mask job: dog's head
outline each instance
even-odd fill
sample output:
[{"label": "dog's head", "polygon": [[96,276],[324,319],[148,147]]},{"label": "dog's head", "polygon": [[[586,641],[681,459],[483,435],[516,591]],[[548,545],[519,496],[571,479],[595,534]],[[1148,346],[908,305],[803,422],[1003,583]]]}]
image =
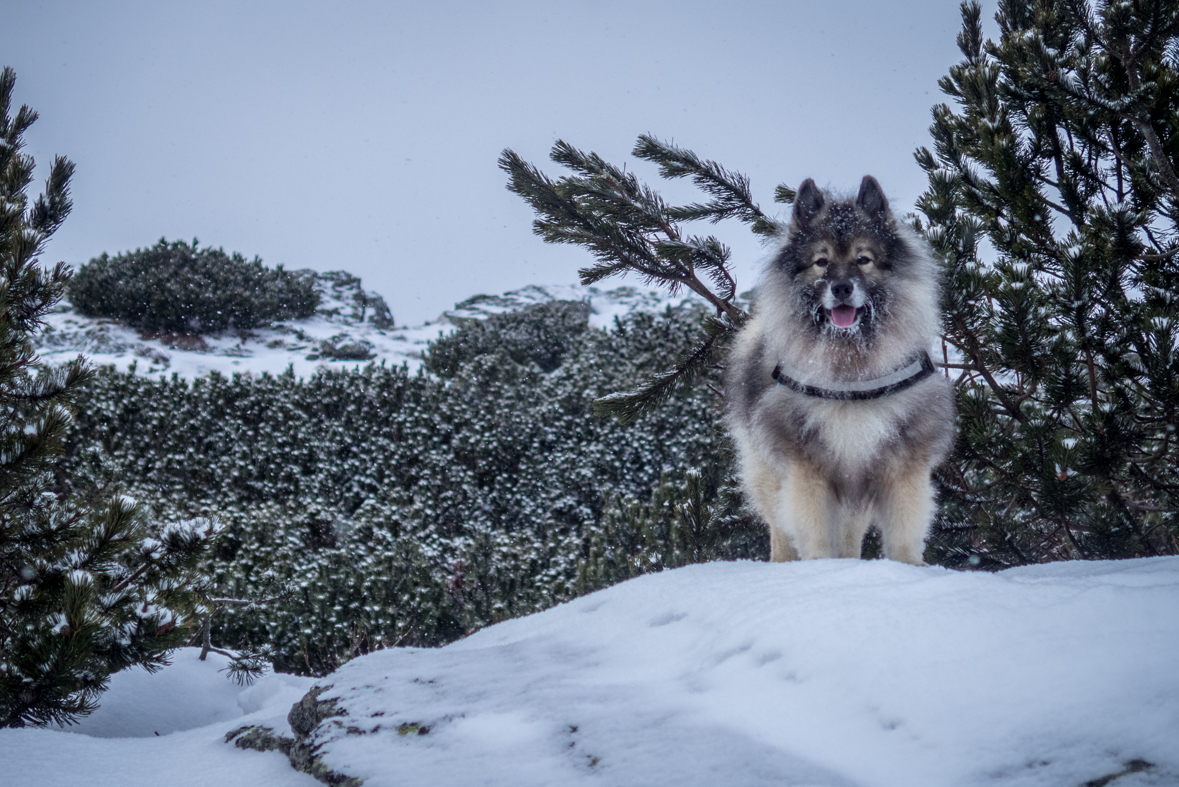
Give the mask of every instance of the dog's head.
[{"label": "dog's head", "polygon": [[871,339],[893,306],[898,275],[904,278],[906,265],[912,257],[904,233],[900,231],[878,182],[872,176],[865,176],[854,200],[834,199],[819,189],[811,179],[804,180],[797,192],[788,238],[773,263],[776,274],[789,281],[799,310],[814,331],[830,339],[860,341]]}]

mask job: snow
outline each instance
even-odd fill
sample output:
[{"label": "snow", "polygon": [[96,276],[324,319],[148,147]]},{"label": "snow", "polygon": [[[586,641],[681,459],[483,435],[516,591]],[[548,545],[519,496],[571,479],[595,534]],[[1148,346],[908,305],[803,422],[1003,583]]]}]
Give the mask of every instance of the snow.
[{"label": "snow", "polygon": [[269,673],[250,686],[240,686],[226,677],[227,658],[211,651],[204,663],[199,660],[200,648],[184,648],[173,654],[171,665],[154,674],[142,669],[125,670],[112,676],[110,690],[103,696],[99,710],[67,729],[71,732],[98,738],[143,738],[161,736],[230,721],[232,729],[241,726],[243,717],[271,707],[285,716],[291,705],[303,696],[313,683],[312,679],[290,675]]},{"label": "snow", "polygon": [[[1173,668],[1179,642],[1179,557],[1122,561],[1057,563],[986,574],[877,561],[825,560],[785,564],[713,563],[640,577],[536,615],[497,624],[442,649],[391,649],[356,659],[319,682],[347,713],[318,727],[316,743],[328,766],[374,787],[389,785],[810,785],[890,787],[997,785],[1074,787],[1128,770],[1137,759],[1153,767],[1112,780],[1114,787],[1179,784],[1179,673]],[[313,681],[278,674],[242,690],[183,650],[173,666],[154,676],[138,671],[117,675],[100,711],[72,733],[49,730],[0,730],[0,758],[12,783],[75,784],[81,772],[89,784],[312,784],[278,753],[244,752],[220,742],[226,732],[244,724],[265,724],[288,736],[284,714]]]},{"label": "snow", "polygon": [[211,652],[204,663],[198,660],[199,648],[183,648],[173,654],[172,664],[154,674],[135,668],[115,674],[97,712],[64,730],[27,728],[0,730],[0,759],[4,785],[115,787],[182,787],[186,785],[226,787],[272,785],[321,785],[314,778],[291,769],[285,757],[265,755],[239,750],[223,743],[225,733],[250,723],[268,726],[283,734],[291,735],[286,718],[292,704],[298,701],[314,683],[310,678],[270,673],[246,688],[228,680],[224,671],[229,659]]},{"label": "snow", "polygon": [[[64,302],[46,318],[46,329],[34,336],[41,359],[51,364],[62,364],[84,354],[94,365],[112,365],[123,371],[133,367],[137,373],[162,379],[177,374],[186,380],[215,371],[225,375],[242,372],[277,375],[291,368],[298,377],[308,377],[321,368],[357,368],[371,363],[407,366],[416,372],[429,342],[450,334],[464,322],[555,300],[589,301],[591,308],[590,325],[599,328],[612,327],[614,319],[636,311],[659,312],[696,296],[688,294],[672,297],[651,288],[625,286],[608,290],[571,285],[531,286],[499,295],[476,295],[424,325],[385,327],[373,323],[373,309],[357,305],[365,300],[380,300],[376,294],[363,292],[356,278],[340,272],[317,275],[316,285],[322,301],[314,317],[277,323],[270,328],[195,337],[151,337],[112,320],[84,317]],[[371,357],[364,360],[334,360],[321,355],[324,342],[369,345]]]}]

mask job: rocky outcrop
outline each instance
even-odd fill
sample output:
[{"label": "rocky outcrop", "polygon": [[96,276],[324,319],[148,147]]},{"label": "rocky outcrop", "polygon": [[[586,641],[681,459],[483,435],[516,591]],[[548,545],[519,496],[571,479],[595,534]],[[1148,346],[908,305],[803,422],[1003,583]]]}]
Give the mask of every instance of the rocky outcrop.
[{"label": "rocky outcrop", "polygon": [[361,787],[363,780],[341,773],[330,768],[321,756],[314,734],[318,726],[325,720],[345,714],[338,706],[338,699],[320,700],[319,696],[332,686],[316,686],[298,702],[293,705],[288,717],[288,721],[295,738],[274,733],[273,728],[261,726],[245,726],[227,733],[225,741],[243,749],[261,751],[279,751],[287,756],[292,766],[297,770],[309,774],[318,780],[334,787]]},{"label": "rocky outcrop", "polygon": [[375,292],[363,290],[360,278],[345,271],[331,271],[320,273],[312,273],[316,279],[316,288],[321,296],[321,302],[317,312],[323,316],[341,318],[352,324],[362,324],[367,322],[379,329],[386,330],[394,328],[394,320],[389,308],[383,298]]}]

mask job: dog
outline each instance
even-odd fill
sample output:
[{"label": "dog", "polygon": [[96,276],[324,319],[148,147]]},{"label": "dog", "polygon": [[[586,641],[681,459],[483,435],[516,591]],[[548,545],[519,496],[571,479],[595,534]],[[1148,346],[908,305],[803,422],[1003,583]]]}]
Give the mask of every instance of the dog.
[{"label": "dog", "polygon": [[807,179],[798,188],[788,231],[755,290],[751,317],[737,336],[725,372],[726,422],[736,446],[742,485],[757,512],[769,524],[772,561],[831,557],[860,558],[864,534],[875,523],[886,558],[920,565],[935,506],[931,472],[949,452],[956,424],[951,383],[937,371],[928,353],[940,333],[940,276],[930,248],[914,230],[896,220],[877,180],[866,175],[855,199],[836,198]]}]

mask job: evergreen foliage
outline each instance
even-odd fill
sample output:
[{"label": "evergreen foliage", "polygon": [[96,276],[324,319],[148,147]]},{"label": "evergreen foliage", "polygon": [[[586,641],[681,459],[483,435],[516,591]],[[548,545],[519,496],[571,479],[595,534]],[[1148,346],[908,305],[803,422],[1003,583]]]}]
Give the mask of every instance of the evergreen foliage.
[{"label": "evergreen foliage", "polygon": [[690,564],[722,559],[749,559],[764,560],[769,556],[764,524],[743,513],[741,493],[730,474],[731,458],[724,456],[722,460],[705,463],[702,470],[693,468],[683,471],[681,484],[665,472],[648,500],[615,494],[606,505],[589,545],[578,566],[578,593],[587,593],[639,575]]},{"label": "evergreen foliage", "polygon": [[534,363],[544,373],[551,372],[559,366],[570,348],[587,328],[590,309],[587,303],[554,301],[525,307],[521,312],[490,316],[481,320],[471,320],[463,330],[433,342],[427,358],[426,369],[444,378],[452,378],[474,358],[502,349],[516,364]]},{"label": "evergreen foliage", "polygon": [[964,57],[939,84],[954,104],[934,107],[934,149],[916,152],[931,184],[919,203],[931,243],[946,261],[945,312],[946,359],[958,378],[960,435],[955,453],[942,469],[942,510],[933,546],[943,562],[1000,566],[1057,559],[1127,557],[1179,553],[1179,446],[1175,434],[1179,389],[1175,292],[1179,286],[1179,180],[1175,176],[1179,154],[1179,4],[1171,0],[1101,3],[1095,9],[1080,0],[1001,0],[997,17],[999,41],[983,40],[979,4],[964,2],[958,43]]},{"label": "evergreen foliage", "polygon": [[222,249],[198,248],[197,242],[160,240],[155,246],[113,256],[105,253],[79,268],[66,290],[72,305],[84,316],[111,318],[147,332],[192,333],[245,330],[266,326],[274,321],[310,317],[320,302],[310,274],[267,268],[258,257],[248,261],[240,253],[226,254]]},{"label": "evergreen foliage", "polygon": [[[737,285],[729,266],[730,252],[715,236],[691,236],[682,225],[687,221],[738,219],[750,225],[753,232],[768,239],[782,232],[781,225],[766,215],[752,199],[748,178],[674,145],[643,134],[632,152],[638,158],[658,165],[661,176],[670,179],[688,178],[712,200],[685,206],[672,206],[634,175],[592,153],[587,154],[560,140],[554,146],[549,157],[574,174],[553,180],[511,150],[504,150],[499,165],[509,176],[508,189],[524,198],[538,214],[533,231],[547,242],[582,245],[592,253],[597,263],[579,271],[584,286],[612,276],[637,275],[644,283],[662,286],[673,295],[686,288],[705,299],[715,310],[715,315],[704,318],[694,344],[677,355],[671,368],[649,376],[628,390],[597,399],[594,407],[599,414],[615,416],[626,424],[702,379],[716,384],[719,358],[748,315],[737,300]],[[775,200],[792,203],[794,191],[779,185]]]},{"label": "evergreen foliage", "polygon": [[[588,328],[585,303],[555,302],[472,322],[431,346],[424,365],[439,375],[373,365],[362,370],[322,371],[305,380],[291,374],[154,380],[105,368],[88,386],[89,407],[80,416],[68,476],[81,484],[119,478],[165,522],[214,515],[225,529],[209,566],[218,598],[266,598],[277,585],[290,591],[268,605],[224,605],[210,628],[213,643],[246,650],[272,644],[277,668],[321,675],[357,654],[392,645],[440,645],[497,620],[537,611],[609,582],[693,560],[765,556],[765,537],[740,521],[723,481],[727,465],[708,391],[702,388],[654,408],[628,427],[592,415],[591,398],[656,369],[689,346],[702,309],[684,305],[662,316],[631,314],[609,331]],[[685,489],[670,481],[697,467],[704,469],[683,527],[661,507],[646,542],[631,535],[639,525],[608,512],[630,505],[649,508],[661,489]],[[659,561],[632,559],[636,553],[658,550]]]},{"label": "evergreen foliage", "polygon": [[53,163],[43,193],[30,204],[26,190],[33,177],[34,159],[21,152],[23,134],[38,116],[26,106],[11,114],[15,73],[6,67],[0,75],[0,727],[66,722],[91,711],[110,674],[135,664],[153,669],[164,663],[167,651],[184,642],[193,615],[200,612],[196,568],[213,530],[206,523],[180,520],[164,528],[152,528],[135,503],[125,497],[79,496],[69,500],[58,494],[59,456],[91,370],[79,359],[53,370],[38,365],[30,339],[68,284],[70,275],[64,263],[47,270],[36,264],[46,242],[70,211],[69,184],[74,165],[60,155]]}]

